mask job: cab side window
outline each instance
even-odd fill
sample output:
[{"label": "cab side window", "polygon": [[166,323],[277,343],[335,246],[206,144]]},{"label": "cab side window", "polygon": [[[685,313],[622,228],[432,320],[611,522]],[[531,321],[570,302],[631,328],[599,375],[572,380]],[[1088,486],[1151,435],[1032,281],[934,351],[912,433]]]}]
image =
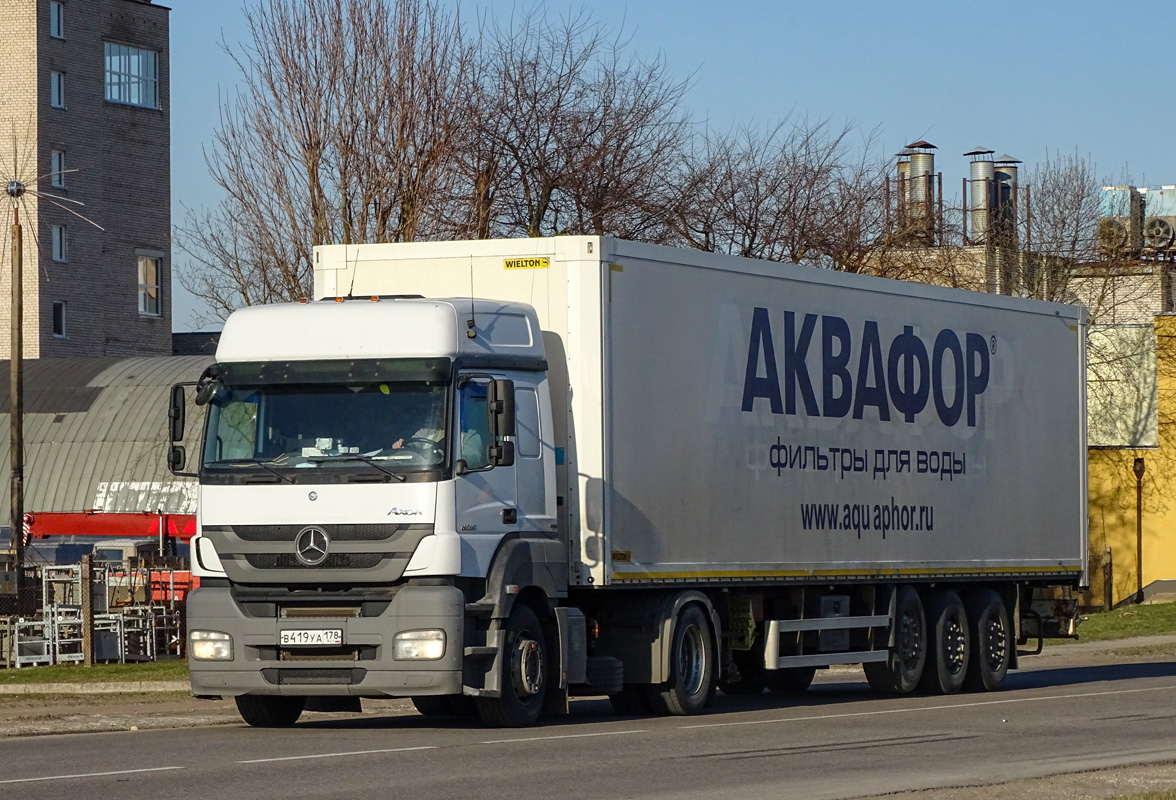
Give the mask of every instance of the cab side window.
[{"label": "cab side window", "polygon": [[491,441],[488,417],[487,399],[488,381],[478,379],[466,382],[461,388],[459,399],[459,458],[465,461],[468,470],[479,470],[489,467],[488,449]]}]

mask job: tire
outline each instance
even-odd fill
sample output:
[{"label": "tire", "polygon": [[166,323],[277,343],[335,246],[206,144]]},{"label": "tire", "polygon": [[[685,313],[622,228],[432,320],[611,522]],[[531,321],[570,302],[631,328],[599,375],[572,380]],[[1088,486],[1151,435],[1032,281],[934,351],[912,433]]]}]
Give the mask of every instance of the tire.
[{"label": "tire", "polygon": [[670,656],[670,679],[666,682],[649,688],[649,700],[654,714],[679,716],[699,714],[706,705],[713,686],[713,674],[715,649],[705,613],[697,604],[690,604],[680,611],[673,629]]},{"label": "tire", "polygon": [[540,714],[547,691],[548,677],[548,661],[544,636],[538,618],[530,608],[520,603],[516,603],[507,621],[501,673],[500,698],[475,698],[477,712],[483,723],[492,727],[524,727],[534,724]]},{"label": "tire", "polygon": [[965,596],[965,606],[970,624],[971,652],[963,689],[970,691],[996,691],[1002,689],[1010,665],[1013,648],[1012,629],[1005,604],[997,592],[988,588],[969,592]]},{"label": "tire", "polygon": [[649,716],[653,710],[650,702],[647,686],[635,684],[626,684],[621,692],[609,695],[609,699],[616,714],[624,716]]},{"label": "tire", "polygon": [[938,590],[931,595],[928,602],[928,627],[930,632],[927,661],[919,686],[921,691],[928,694],[945,695],[958,693],[962,689],[967,671],[971,647],[967,612],[958,594],[949,590]]},{"label": "tire", "polygon": [[816,667],[805,667],[803,668],[790,668],[765,672],[765,679],[768,690],[774,693],[788,694],[805,692],[811,685],[815,677]]},{"label": "tire", "polygon": [[476,715],[476,710],[473,703],[473,698],[462,695],[433,695],[431,696],[416,696],[411,698],[412,702],[416,709],[422,716],[440,718],[468,717]]},{"label": "tire", "polygon": [[762,693],[765,687],[764,650],[764,638],[759,632],[752,647],[745,651],[735,650],[730,654],[740,677],[736,680],[719,680],[718,687],[725,695],[752,696]]},{"label": "tire", "polygon": [[880,693],[896,695],[908,694],[916,689],[924,671],[927,658],[927,625],[922,603],[918,594],[910,585],[898,587],[895,605],[895,645],[891,648],[886,661],[864,664],[865,675],[871,687]]},{"label": "tire", "polygon": [[298,696],[271,696],[239,695],[235,699],[238,710],[243,720],[252,727],[267,728],[290,727],[298,720],[305,706],[306,698]]}]

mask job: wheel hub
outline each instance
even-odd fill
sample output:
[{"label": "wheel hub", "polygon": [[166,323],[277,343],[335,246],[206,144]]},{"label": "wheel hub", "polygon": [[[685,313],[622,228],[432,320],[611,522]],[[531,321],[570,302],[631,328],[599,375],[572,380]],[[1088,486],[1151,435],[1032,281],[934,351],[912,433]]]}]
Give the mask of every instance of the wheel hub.
[{"label": "wheel hub", "polygon": [[957,674],[966,668],[966,643],[964,630],[958,618],[953,617],[945,623],[945,647],[946,663],[952,674]]},{"label": "wheel hub", "polygon": [[903,665],[908,669],[912,669],[916,666],[922,645],[922,631],[917,617],[912,613],[907,613],[902,618],[900,625],[897,650]]},{"label": "wheel hub", "polygon": [[529,638],[519,638],[512,655],[511,671],[513,688],[517,697],[522,700],[527,700],[539,693],[543,684],[543,666],[542,651],[538,642]]},{"label": "wheel hub", "polygon": [[692,695],[701,690],[706,661],[706,647],[702,633],[697,626],[692,626],[685,631],[680,643],[678,653],[678,672],[682,679],[683,685],[687,693]]},{"label": "wheel hub", "polygon": [[995,615],[989,619],[985,629],[985,655],[992,671],[998,671],[1003,665],[1007,656],[1007,639],[1003,621]]}]

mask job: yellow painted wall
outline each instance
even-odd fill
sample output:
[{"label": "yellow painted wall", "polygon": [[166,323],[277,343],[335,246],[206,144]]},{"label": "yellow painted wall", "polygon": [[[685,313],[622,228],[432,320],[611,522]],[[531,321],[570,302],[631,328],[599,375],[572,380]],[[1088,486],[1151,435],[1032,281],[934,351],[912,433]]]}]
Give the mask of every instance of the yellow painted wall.
[{"label": "yellow painted wall", "polygon": [[1176,579],[1176,316],[1157,316],[1156,320],[1159,447],[1154,449],[1093,449],[1089,451],[1089,475],[1090,605],[1102,605],[1104,595],[1104,551],[1111,547],[1113,603],[1117,602],[1135,593],[1137,577],[1136,478],[1132,468],[1136,457],[1144,457],[1146,468],[1142,483],[1143,586],[1160,579]]}]

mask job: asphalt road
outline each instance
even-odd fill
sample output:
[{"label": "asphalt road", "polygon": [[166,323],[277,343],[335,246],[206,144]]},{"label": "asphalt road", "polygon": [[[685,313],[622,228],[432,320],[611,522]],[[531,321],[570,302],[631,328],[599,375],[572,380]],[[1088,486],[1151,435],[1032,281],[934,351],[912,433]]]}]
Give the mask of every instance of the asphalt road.
[{"label": "asphalt road", "polygon": [[936,697],[880,698],[869,691],[858,671],[826,675],[803,697],[718,698],[706,715],[690,718],[624,718],[613,716],[605,700],[574,702],[572,717],[527,730],[486,730],[472,723],[439,725],[418,716],[359,717],[312,721],[281,731],[226,727],[6,739],[0,771],[0,796],[29,800],[67,796],[129,800],[167,797],[320,798],[578,798],[849,798],[909,790],[1000,782],[1118,765],[1176,760],[1176,663],[1160,660],[1085,666],[1074,657],[1040,660],[1034,668],[1011,674],[1006,692]]}]

